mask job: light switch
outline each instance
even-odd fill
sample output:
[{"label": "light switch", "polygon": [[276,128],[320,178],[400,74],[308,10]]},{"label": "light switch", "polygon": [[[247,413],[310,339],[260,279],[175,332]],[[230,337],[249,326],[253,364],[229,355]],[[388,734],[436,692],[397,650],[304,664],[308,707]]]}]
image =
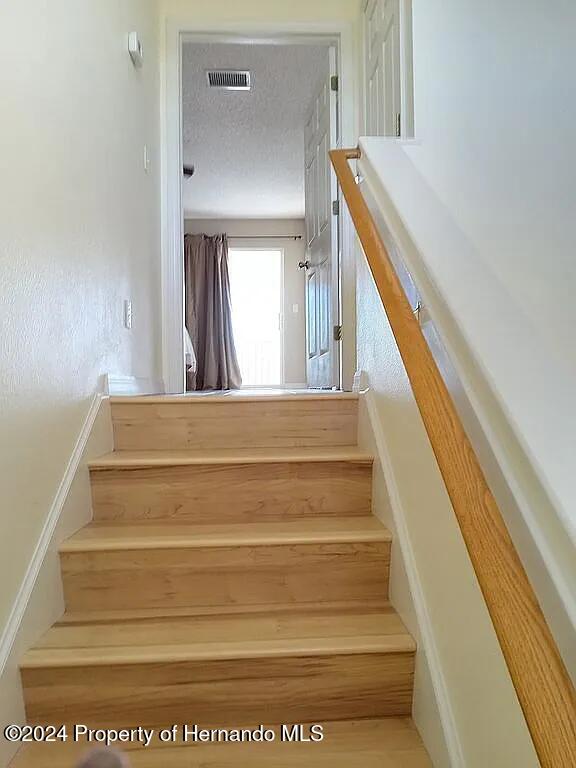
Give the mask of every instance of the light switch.
[{"label": "light switch", "polygon": [[299,310],[299,305],[296,303],[292,305],[292,310],[293,314],[298,314]]}]

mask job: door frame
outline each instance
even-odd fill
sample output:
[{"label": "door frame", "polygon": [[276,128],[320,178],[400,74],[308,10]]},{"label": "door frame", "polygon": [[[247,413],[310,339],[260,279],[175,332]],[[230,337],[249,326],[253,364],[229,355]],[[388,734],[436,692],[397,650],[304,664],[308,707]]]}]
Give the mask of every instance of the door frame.
[{"label": "door frame", "polygon": [[[185,393],[184,338],[183,212],[181,180],[182,156],[182,116],[181,112],[182,76],[182,46],[184,42],[197,42],[265,44],[308,44],[333,42],[338,48],[339,94],[339,111],[342,147],[357,144],[360,110],[357,58],[357,44],[354,23],[330,22],[304,23],[296,22],[215,22],[197,25],[193,12],[187,17],[167,18],[161,67],[161,150],[161,291],[162,295],[161,322],[162,368],[165,391],[169,393]],[[355,369],[355,261],[351,255],[355,242],[352,223],[347,213],[339,218],[341,249],[351,251],[348,257],[340,258],[340,323],[345,328],[340,358],[340,386],[350,388]]]}]

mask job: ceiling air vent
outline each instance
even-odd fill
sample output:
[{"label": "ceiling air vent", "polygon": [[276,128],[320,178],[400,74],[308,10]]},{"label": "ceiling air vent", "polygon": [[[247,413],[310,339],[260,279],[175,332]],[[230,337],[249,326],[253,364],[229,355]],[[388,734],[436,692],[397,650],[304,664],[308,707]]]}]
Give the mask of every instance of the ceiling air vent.
[{"label": "ceiling air vent", "polygon": [[250,81],[250,72],[246,70],[210,70],[206,71],[208,86],[212,88],[231,90],[250,90],[251,86]]}]

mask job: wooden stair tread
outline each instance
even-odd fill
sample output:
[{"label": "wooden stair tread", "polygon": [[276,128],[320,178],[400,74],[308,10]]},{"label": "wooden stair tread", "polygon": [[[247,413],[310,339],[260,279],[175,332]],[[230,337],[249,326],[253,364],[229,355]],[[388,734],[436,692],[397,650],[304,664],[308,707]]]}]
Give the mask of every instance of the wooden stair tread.
[{"label": "wooden stair tread", "polygon": [[[187,745],[162,744],[156,737],[148,748],[136,743],[121,745],[128,755],[133,768],[228,768],[350,768],[353,764],[366,768],[432,768],[432,765],[411,718],[387,717],[388,718],[324,723],[324,740],[318,743],[281,742],[279,736],[272,742],[254,743],[191,743]],[[79,757],[86,752],[87,744],[69,741],[65,743],[42,743],[25,745],[10,764],[10,768],[71,768]],[[279,734],[279,727],[274,730]]]},{"label": "wooden stair tread", "polygon": [[374,461],[370,454],[355,446],[344,447],[259,448],[247,449],[216,449],[196,451],[192,450],[172,450],[156,451],[152,450],[132,451],[114,451],[90,462],[89,466],[91,470],[97,470],[165,466],[238,464],[300,462],[334,462],[343,461],[370,464]]},{"label": "wooden stair tread", "polygon": [[23,659],[22,668],[54,667],[84,665],[147,663],[221,659],[365,653],[413,653],[416,647],[399,617],[389,604],[385,604],[378,610],[367,610],[361,607],[336,608],[319,605],[288,613],[270,607],[245,613],[199,614],[193,611],[165,617],[160,613],[126,621],[121,611],[109,619],[75,623],[65,620],[54,625]]},{"label": "wooden stair tread", "polygon": [[61,544],[60,553],[96,551],[247,546],[323,543],[391,541],[390,533],[375,516],[358,517],[323,517],[282,522],[246,523],[219,525],[135,522],[92,522]]}]

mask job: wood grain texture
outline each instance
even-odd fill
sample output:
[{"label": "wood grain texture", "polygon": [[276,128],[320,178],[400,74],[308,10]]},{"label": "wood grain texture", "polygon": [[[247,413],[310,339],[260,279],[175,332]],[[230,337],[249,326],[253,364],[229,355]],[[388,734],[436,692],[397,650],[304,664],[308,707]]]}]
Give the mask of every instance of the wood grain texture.
[{"label": "wood grain texture", "polygon": [[24,655],[22,669],[70,666],[91,666],[127,663],[142,663],[222,658],[233,659],[315,654],[328,655],[340,652],[415,652],[415,645],[399,617],[389,604],[369,605],[360,602],[344,605],[318,604],[298,606],[254,606],[255,610],[217,613],[187,609],[168,617],[162,608],[137,617],[121,611],[102,619],[98,613],[88,614],[82,622],[65,617],[54,625],[33,648]]},{"label": "wood grain texture", "polygon": [[312,646],[330,653],[342,648],[366,650],[368,645],[381,651],[415,651],[414,643],[394,609],[387,603],[368,604],[359,601],[355,603],[263,606],[255,606],[253,610],[219,613],[186,609],[171,615],[164,609],[157,609],[135,616],[130,612],[118,612],[102,617],[99,613],[86,614],[83,622],[68,615],[54,625],[24,657],[22,668],[72,666],[85,664],[138,663],[144,658],[159,660],[209,657],[240,658],[258,655],[306,655]]},{"label": "wood grain texture", "polygon": [[193,521],[197,523],[289,520],[314,516],[342,516],[365,515],[370,514],[372,469],[371,462],[345,461],[313,462],[315,461],[231,464],[199,464],[184,466],[152,467],[92,471],[91,478],[94,520],[156,520],[180,522]]},{"label": "wood grain texture", "polygon": [[103,610],[135,608],[238,604],[379,598],[387,596],[387,573],[389,565],[389,543],[350,543],[216,548],[72,553],[62,554],[62,569],[66,606],[72,610]]},{"label": "wood grain texture", "polygon": [[213,547],[270,546],[292,544],[319,544],[369,542],[375,541],[391,542],[391,535],[378,519],[372,516],[350,518],[310,518],[305,520],[259,523],[231,524],[186,524],[144,523],[136,524],[117,522],[92,522],[62,543],[60,553],[103,551],[129,551],[147,549],[159,550],[185,547],[190,549]]},{"label": "wood grain texture", "polygon": [[230,659],[224,658],[206,658],[148,663],[22,669],[27,715],[30,722],[79,722],[102,725],[170,725],[175,722],[200,722],[219,727],[262,722],[277,723],[348,719],[410,714],[412,693],[414,652],[301,655]]},{"label": "wood grain texture", "polygon": [[572,768],[576,763],[576,694],[536,597],[452,400],[394,269],[387,250],[347,162],[359,157],[359,150],[332,150],[330,155],[352,218],[398,346],[421,415],[449,495],[537,752],[543,768]]},{"label": "wood grain texture", "polygon": [[[380,599],[372,600],[345,600],[299,603],[279,603],[250,605],[198,606],[192,608],[180,607],[155,609],[129,609],[106,611],[66,611],[53,627],[60,627],[65,625],[72,626],[87,624],[94,626],[101,624],[114,623],[120,620],[123,624],[145,620],[163,618],[167,619],[192,616],[212,616],[223,617],[241,614],[246,615],[255,614],[274,613],[281,617],[293,614],[305,615],[309,613],[335,611],[344,614],[351,610],[364,613],[385,612],[390,608],[387,600]],[[36,647],[40,647],[43,640],[39,640]]]},{"label": "wood grain texture", "polygon": [[[274,742],[254,743],[201,743],[182,745],[162,744],[157,737],[147,749],[135,743],[124,746],[133,768],[257,768],[350,768],[355,765],[364,768],[433,768],[412,720],[408,718],[389,717],[381,720],[368,719],[356,721],[328,722],[323,723],[325,738],[321,743],[282,743],[277,729],[278,738]],[[71,768],[86,750],[86,743],[74,744],[69,742],[65,744],[36,744],[23,747],[9,768]]]},{"label": "wood grain texture", "polygon": [[290,462],[294,463],[307,462],[325,462],[342,461],[372,464],[373,460],[371,455],[355,446],[335,447],[313,447],[288,448],[213,449],[207,450],[158,450],[114,451],[89,462],[89,468],[94,471],[124,468],[126,469],[167,466],[217,465]]},{"label": "wood grain texture", "polygon": [[390,544],[390,534],[372,518],[348,520],[328,518],[306,524],[265,524],[247,532],[245,526],[225,526],[151,527],[141,524],[133,527],[93,525],[82,530],[62,546],[61,559],[65,599],[68,610],[106,610],[207,605],[308,602],[327,600],[382,599],[387,597]]},{"label": "wood grain texture", "polygon": [[120,450],[141,450],[145,449],[164,450],[185,449],[208,450],[216,448],[294,447],[311,446],[352,446],[357,444],[357,398],[317,398],[310,395],[285,399],[266,397],[258,401],[241,398],[167,398],[162,401],[136,401],[115,399],[111,404],[115,449]]}]

